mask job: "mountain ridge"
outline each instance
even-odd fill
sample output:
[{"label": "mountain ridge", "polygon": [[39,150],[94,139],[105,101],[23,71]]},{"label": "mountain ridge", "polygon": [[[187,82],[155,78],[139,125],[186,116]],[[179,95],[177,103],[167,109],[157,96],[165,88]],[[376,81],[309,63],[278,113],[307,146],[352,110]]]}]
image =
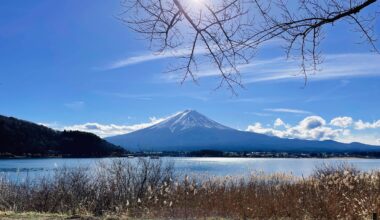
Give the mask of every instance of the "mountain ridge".
[{"label": "mountain ridge", "polygon": [[133,151],[192,151],[208,149],[226,151],[254,151],[293,152],[369,152],[380,151],[380,147],[358,143],[347,144],[330,140],[322,141],[318,141],[295,139],[287,139],[250,132],[237,130],[223,125],[210,119],[194,110],[186,110],[171,116],[165,120],[152,126],[129,133],[105,138],[109,142],[125,147]]}]

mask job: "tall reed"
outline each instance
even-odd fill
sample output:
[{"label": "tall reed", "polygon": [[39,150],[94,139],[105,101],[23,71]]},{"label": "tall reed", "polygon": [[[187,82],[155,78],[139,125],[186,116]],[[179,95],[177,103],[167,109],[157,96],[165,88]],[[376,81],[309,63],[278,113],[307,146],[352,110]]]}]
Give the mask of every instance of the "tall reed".
[{"label": "tall reed", "polygon": [[81,167],[73,169],[65,168],[56,169],[52,176],[45,176],[37,178],[27,178],[23,181],[12,181],[4,175],[0,179],[0,211],[8,211],[23,212],[27,211],[74,214],[101,215],[109,214],[145,218],[151,217],[164,218],[197,218],[218,217],[238,219],[275,219],[279,218],[302,219],[361,219],[369,217],[371,213],[380,211],[380,171],[362,172],[348,165],[325,166],[317,167],[312,175],[305,178],[282,174],[274,174],[270,175],[260,172],[253,173],[248,177],[228,176],[224,177],[196,176],[179,175],[174,172],[173,164],[168,164],[159,160],[139,159],[136,163],[126,159],[116,159],[108,163],[98,163],[95,170]]}]

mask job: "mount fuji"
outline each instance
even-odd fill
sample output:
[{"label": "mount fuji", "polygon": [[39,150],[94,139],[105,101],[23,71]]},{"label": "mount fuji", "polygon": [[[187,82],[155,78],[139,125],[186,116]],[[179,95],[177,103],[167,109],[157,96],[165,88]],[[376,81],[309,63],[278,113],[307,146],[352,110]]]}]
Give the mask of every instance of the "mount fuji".
[{"label": "mount fuji", "polygon": [[314,141],[294,139],[286,139],[250,132],[237,130],[220,124],[193,110],[187,110],[176,114],[159,123],[143,129],[126,134],[106,138],[106,140],[114,144],[122,146],[131,151],[188,151],[203,150],[207,149],[224,151],[245,152],[251,151],[266,152],[357,152],[380,152],[380,147],[356,143],[346,144],[329,140],[327,141]]}]

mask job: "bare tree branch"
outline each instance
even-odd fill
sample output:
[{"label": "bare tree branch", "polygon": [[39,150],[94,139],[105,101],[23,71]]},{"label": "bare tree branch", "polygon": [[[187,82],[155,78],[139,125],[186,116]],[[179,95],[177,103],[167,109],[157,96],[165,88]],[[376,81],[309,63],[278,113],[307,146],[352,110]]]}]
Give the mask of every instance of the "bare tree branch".
[{"label": "bare tree branch", "polygon": [[[373,29],[370,24],[374,22],[374,18],[368,20],[358,15],[362,10],[375,3],[377,0],[369,0],[365,1],[353,0],[348,1],[344,0],[299,0],[299,6],[296,13],[292,12],[283,0],[272,1],[266,5],[259,0],[252,0],[264,20],[265,27],[256,32],[251,38],[257,45],[274,38],[281,38],[285,40],[286,44],[285,48],[288,58],[294,51],[298,52],[301,59],[301,73],[305,75],[305,84],[307,80],[307,75],[310,71],[314,73],[318,70],[317,66],[321,63],[320,51],[318,50],[321,39],[322,32],[322,28],[329,24],[333,24],[341,20],[352,21],[360,28],[356,31],[360,31],[374,51],[378,51],[375,45],[375,39],[373,36]],[[276,15],[271,15],[271,3],[277,5],[276,9],[280,9],[281,13]]]},{"label": "bare tree branch", "polygon": [[235,86],[242,87],[241,76],[239,70],[240,65],[251,62],[258,48],[264,43],[277,38],[284,40],[285,51],[288,57],[300,57],[300,72],[304,75],[306,84],[308,74],[317,72],[319,65],[322,61],[319,45],[323,37],[323,28],[328,25],[332,25],[338,22],[345,21],[356,27],[355,31],[361,33],[363,39],[372,47],[373,51],[379,52],[376,47],[373,29],[373,24],[378,13],[374,11],[373,16],[363,13],[365,9],[375,4],[377,0],[304,0],[294,1],[290,4],[284,0],[226,0],[220,1],[206,0],[124,0],[122,5],[127,9],[120,18],[133,30],[143,35],[150,43],[152,49],[156,51],[161,52],[186,48],[185,53],[181,53],[182,62],[169,71],[184,73],[181,84],[189,77],[196,82],[199,63],[211,63],[218,69],[221,79],[218,87],[225,86],[235,94]]}]

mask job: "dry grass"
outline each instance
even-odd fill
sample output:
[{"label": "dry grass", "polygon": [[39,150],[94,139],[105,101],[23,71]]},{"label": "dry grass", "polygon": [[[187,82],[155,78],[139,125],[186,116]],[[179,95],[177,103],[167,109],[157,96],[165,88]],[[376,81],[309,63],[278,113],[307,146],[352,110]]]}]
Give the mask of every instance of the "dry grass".
[{"label": "dry grass", "polygon": [[10,220],[17,219],[21,220],[26,219],[45,220],[56,220],[65,219],[69,218],[69,216],[61,214],[56,214],[38,213],[32,212],[18,213],[7,211],[9,212],[0,212],[0,219],[5,220]]},{"label": "dry grass", "polygon": [[105,217],[111,215],[123,218],[193,219],[198,218],[207,219],[214,218],[237,219],[362,219],[369,218],[373,212],[380,212],[380,172],[362,172],[346,165],[317,168],[312,176],[303,178],[282,174],[267,175],[263,173],[254,173],[249,177],[176,177],[171,164],[164,164],[160,161],[140,159],[138,163],[132,163],[127,160],[115,160],[108,164],[99,164],[95,173],[82,168],[71,170],[65,168],[57,170],[53,177],[47,177],[19,182],[10,181],[4,177],[0,179],[0,210],[16,212],[61,213],[68,215],[101,216]]}]

